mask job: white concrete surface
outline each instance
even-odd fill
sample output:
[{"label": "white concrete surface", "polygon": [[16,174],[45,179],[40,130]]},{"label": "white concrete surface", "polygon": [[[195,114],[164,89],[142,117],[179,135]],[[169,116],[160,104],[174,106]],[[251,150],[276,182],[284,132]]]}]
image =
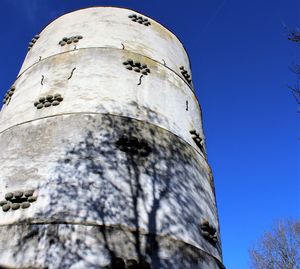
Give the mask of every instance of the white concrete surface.
[{"label": "white concrete surface", "polygon": [[[65,14],[49,24],[46,28],[41,31],[40,37],[28,53],[19,74],[23,72],[32,65],[38,62],[40,58],[44,59],[52,56],[61,53],[74,49],[74,43],[62,47],[58,43],[64,37],[69,37],[78,35],[82,35],[83,39],[76,43],[76,48],[91,48],[95,47],[114,48],[122,49],[124,44],[125,50],[145,56],[167,66],[183,78],[178,67],[184,66],[191,75],[189,59],[181,43],[176,36],[164,27],[152,19],[133,11],[119,8],[105,7],[99,8],[95,7],[80,10]],[[127,17],[132,14],[137,14],[149,19],[152,24],[148,27],[133,21]]]},{"label": "white concrete surface", "polygon": [[[20,267],[24,266],[47,267],[56,269],[88,267],[92,269],[109,261],[105,239],[92,228],[84,231],[91,239],[95,233],[96,245],[100,245],[99,254],[87,247],[81,250],[80,240],[85,241],[86,237],[78,232],[81,226],[102,227],[114,227],[121,230],[109,235],[114,241],[124,228],[134,238],[132,231],[141,231],[143,242],[133,242],[129,251],[125,241],[119,242],[115,254],[129,256],[137,252],[137,246],[141,248],[147,258],[155,265],[159,256],[164,265],[158,269],[183,268],[177,261],[182,261],[184,268],[221,269],[221,244],[214,245],[207,241],[201,232],[201,221],[207,220],[215,227],[219,239],[219,227],[211,172],[206,159],[192,139],[190,131],[195,130],[204,139],[200,106],[193,92],[193,87],[186,82],[180,72],[179,66],[183,66],[191,73],[188,57],[180,41],[169,31],[153,20],[148,18],[151,23],[148,27],[132,21],[128,16],[136,12],[126,9],[107,7],[95,7],[72,12],[58,18],[41,31],[40,36],[27,55],[14,86],[15,90],[10,101],[2,107],[0,114],[0,180],[0,200],[4,199],[5,193],[34,188],[39,199],[28,208],[5,212],[0,209],[0,237],[5,238],[0,244],[0,265]],[[124,134],[144,139],[151,149],[148,156],[133,155],[118,148],[116,143]],[[60,93],[64,100],[57,106],[38,109],[33,105],[39,98]],[[151,72],[146,76],[129,69],[122,63],[128,59],[147,65]],[[57,266],[51,260],[59,261],[61,257],[61,242],[70,244],[65,249],[69,251],[66,265]],[[161,246],[154,255],[149,248],[149,236],[157,233]],[[75,44],[60,46],[59,41],[63,38],[77,35],[84,37]],[[59,235],[54,233],[54,239],[60,242],[53,243],[48,230],[62,229]],[[32,246],[40,246],[42,252],[36,255]],[[11,245],[7,240],[9,236],[13,237]],[[83,255],[81,251],[87,251],[89,255]],[[174,259],[175,265],[167,262]],[[61,228],[66,222],[70,226]],[[121,238],[129,238],[124,233]],[[34,223],[42,224],[35,228]],[[53,222],[59,224],[56,228]],[[87,265],[92,261],[93,266]]]},{"label": "white concrete surface", "polygon": [[[21,75],[14,84],[16,90],[8,105],[4,105],[0,114],[0,132],[15,125],[45,117],[69,113],[89,112],[94,113],[107,113],[134,118],[155,124],[174,133],[185,140],[199,150],[188,131],[195,129],[204,138],[201,122],[201,116],[199,104],[194,94],[182,79],[170,70],[150,59],[133,53],[117,49],[105,48],[91,48],[89,49],[82,49],[56,55],[33,66]],[[34,102],[42,96],[53,95],[57,93],[61,94],[64,99],[59,106],[39,109],[34,106]],[[131,70],[127,70],[123,62],[129,58],[147,64],[151,73],[141,78],[141,84],[139,85],[141,74]],[[68,80],[74,68],[72,78]],[[188,112],[186,108],[186,102],[188,102]]]}]

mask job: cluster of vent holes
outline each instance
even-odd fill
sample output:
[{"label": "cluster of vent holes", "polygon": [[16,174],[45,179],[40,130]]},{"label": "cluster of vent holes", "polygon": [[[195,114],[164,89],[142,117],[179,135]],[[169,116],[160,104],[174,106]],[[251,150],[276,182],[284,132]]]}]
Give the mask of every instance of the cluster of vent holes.
[{"label": "cluster of vent holes", "polygon": [[181,73],[185,79],[190,85],[192,81],[191,79],[191,76],[189,75],[187,70],[185,70],[184,66],[182,66],[178,68],[181,70]]},{"label": "cluster of vent holes", "polygon": [[191,130],[190,133],[195,143],[201,151],[202,153],[206,153],[204,151],[203,141],[199,134],[195,131],[197,130]]},{"label": "cluster of vent holes", "polygon": [[206,240],[208,240],[211,244],[216,245],[218,241],[218,239],[216,233],[216,228],[211,225],[206,219],[201,225],[201,230],[202,234]]},{"label": "cluster of vent holes", "polygon": [[151,73],[149,68],[148,68],[147,64],[142,64],[139,62],[135,62],[131,59],[129,59],[126,61],[122,63],[125,65],[126,69],[136,71],[134,72],[142,73],[144,75],[148,75],[148,73]]},{"label": "cluster of vent holes", "polygon": [[7,104],[8,106],[8,102],[9,104],[11,98],[15,91],[15,87],[13,85],[7,92],[4,97],[3,102],[3,104]]},{"label": "cluster of vent holes", "polygon": [[34,39],[33,37],[30,43],[29,41],[28,50],[30,50],[31,49],[38,39],[39,39],[40,35],[35,35]]},{"label": "cluster of vent holes", "polygon": [[63,96],[62,98],[61,94],[55,94],[54,96],[52,95],[48,95],[45,97],[40,97],[38,101],[34,102],[34,106],[38,109],[40,109],[44,107],[56,106],[60,104],[63,100]]},{"label": "cluster of vent holes", "polygon": [[142,24],[146,26],[152,25],[151,24],[151,23],[148,19],[141,16],[139,16],[135,14],[132,14],[128,16],[132,21]]},{"label": "cluster of vent holes", "polygon": [[151,150],[150,146],[149,146],[147,141],[143,139],[138,139],[138,138],[134,136],[130,136],[124,135],[123,136],[119,138],[119,139],[116,143],[118,149],[124,152],[128,153],[132,155],[136,155],[142,157],[146,157],[150,154]]},{"label": "cluster of vent holes", "polygon": [[23,209],[29,208],[31,204],[37,200],[37,198],[34,194],[34,190],[27,190],[25,191],[20,191],[10,192],[5,194],[5,200],[0,201],[0,207],[1,205],[3,211],[6,212],[10,210],[10,209],[15,210],[22,208]]},{"label": "cluster of vent holes", "polygon": [[62,46],[63,46],[67,44],[78,43],[80,39],[84,38],[80,35],[76,35],[78,36],[66,37],[62,38],[61,42],[60,40],[58,44]]},{"label": "cluster of vent holes", "polygon": [[117,257],[115,259],[114,257],[110,265],[104,267],[104,269],[151,269],[151,267],[149,263],[147,261],[143,260],[139,262],[138,261],[134,259],[130,259],[124,260],[123,258]]}]

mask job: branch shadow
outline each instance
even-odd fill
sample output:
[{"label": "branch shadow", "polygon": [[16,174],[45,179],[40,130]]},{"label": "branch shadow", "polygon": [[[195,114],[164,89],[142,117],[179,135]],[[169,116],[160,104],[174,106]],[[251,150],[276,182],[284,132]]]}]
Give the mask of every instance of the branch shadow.
[{"label": "branch shadow", "polygon": [[[174,135],[156,126],[132,119],[108,115],[89,116],[86,124],[78,115],[74,121],[82,121],[81,138],[76,141],[65,136],[62,142],[65,154],[58,159],[50,178],[41,183],[39,190],[40,197],[48,204],[34,216],[44,225],[31,224],[20,240],[14,256],[21,261],[33,240],[39,242],[38,247],[31,255],[31,262],[50,268],[175,268],[223,268],[218,262],[192,245],[199,245],[207,252],[216,256],[221,255],[220,243],[213,247],[202,237],[199,228],[199,223],[203,217],[217,219],[214,196],[209,181],[209,175],[199,156],[191,147]],[[124,145],[120,149],[120,138],[127,137]],[[144,146],[149,148],[147,154],[141,152]],[[148,116],[155,117],[152,111]],[[179,237],[179,242],[173,239]],[[188,242],[184,243],[186,237]]]}]

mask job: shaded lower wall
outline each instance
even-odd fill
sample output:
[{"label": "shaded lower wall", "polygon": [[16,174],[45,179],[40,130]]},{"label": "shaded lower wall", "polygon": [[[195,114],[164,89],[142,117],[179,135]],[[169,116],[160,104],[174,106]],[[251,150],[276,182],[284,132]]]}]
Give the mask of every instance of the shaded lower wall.
[{"label": "shaded lower wall", "polygon": [[[5,226],[0,228],[0,233],[2,244],[6,244],[6,248],[1,248],[1,261],[2,265],[6,264],[14,268],[20,268],[20,263],[22,267],[39,268],[58,268],[62,269],[66,268],[79,269],[87,268],[91,269],[106,268],[134,268],[139,269],[162,268],[168,269],[172,268],[177,269],[189,268],[210,269],[216,269],[223,268],[220,262],[202,251],[188,244],[165,237],[158,237],[159,260],[151,260],[146,254],[142,258],[137,256],[135,249],[135,234],[121,228],[117,228],[97,226],[89,226],[66,224],[61,224],[31,225],[23,224],[19,225]],[[148,236],[140,234],[141,250],[144,254],[148,252],[146,248]]]},{"label": "shaded lower wall", "polygon": [[[189,145],[171,133],[153,125],[127,118],[109,115],[89,114],[71,114],[51,117],[13,127],[0,135],[1,159],[2,163],[0,193],[0,200],[4,199],[5,194],[22,190],[33,189],[37,200],[27,208],[0,212],[0,264],[18,268],[32,266],[36,268],[104,268],[115,262],[123,263],[116,257],[120,257],[125,261],[134,259],[152,268],[201,268],[206,269],[223,268],[221,264],[221,248],[216,206],[209,170],[206,161]],[[217,229],[217,241],[214,245],[202,234],[201,225],[204,219]],[[11,199],[9,204],[18,203],[17,199]]]}]

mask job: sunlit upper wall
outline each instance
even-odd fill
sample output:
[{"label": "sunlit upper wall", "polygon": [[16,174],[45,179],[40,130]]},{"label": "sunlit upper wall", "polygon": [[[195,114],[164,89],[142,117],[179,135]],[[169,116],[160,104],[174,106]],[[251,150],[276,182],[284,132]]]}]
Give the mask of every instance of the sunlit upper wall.
[{"label": "sunlit upper wall", "polygon": [[[19,124],[30,122],[42,118],[72,113],[100,113],[118,115],[133,118],[154,124],[168,130],[184,139],[197,149],[196,145],[191,136],[190,130],[196,130],[203,138],[204,136],[201,124],[201,113],[199,104],[194,94],[183,80],[170,70],[150,59],[127,51],[109,48],[89,48],[59,54],[42,61],[25,71],[14,83],[14,93],[3,107],[0,114],[0,132]],[[51,106],[38,109],[35,104],[39,99],[50,95],[54,96],[59,93],[64,101],[57,106]],[[142,77],[140,73],[127,69],[128,65],[123,65],[128,58],[147,66],[150,72]]]},{"label": "sunlit upper wall", "polygon": [[[176,36],[160,24],[149,18],[134,11],[130,10],[112,7],[93,7],[72,12],[62,16],[51,23],[41,32],[39,37],[36,42],[31,43],[32,46],[28,53],[21,69],[19,75],[32,65],[48,57],[71,50],[95,47],[110,47],[122,49],[146,56],[166,66],[171,69],[184,79],[187,84],[192,87],[190,66],[187,54],[181,43]],[[68,40],[66,39],[75,37],[75,42]],[[76,37],[82,37],[80,38],[76,41]]]}]

